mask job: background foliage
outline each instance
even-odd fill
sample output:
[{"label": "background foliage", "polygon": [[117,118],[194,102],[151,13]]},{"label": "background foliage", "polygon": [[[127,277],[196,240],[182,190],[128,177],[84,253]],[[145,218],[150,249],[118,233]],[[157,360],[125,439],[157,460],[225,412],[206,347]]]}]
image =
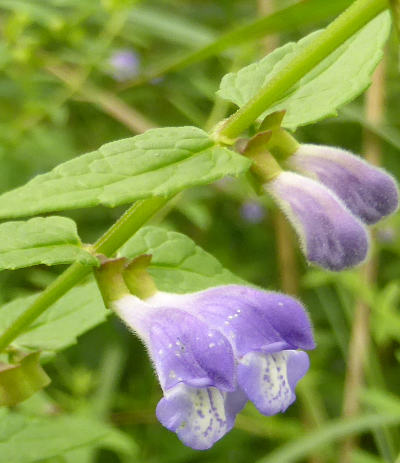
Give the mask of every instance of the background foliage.
[{"label": "background foliage", "polygon": [[[400,309],[400,214],[390,218],[376,228],[374,251],[380,269],[373,284],[366,285],[359,270],[334,274],[308,267],[295,244],[295,265],[282,268],[281,221],[267,198],[250,198],[246,186],[238,180],[227,178],[205,187],[199,186],[177,196],[167,211],[153,219],[153,225],[162,225],[167,236],[179,240],[174,231],[185,233],[226,268],[223,272],[211,256],[210,265],[225,283],[235,276],[269,289],[288,289],[287,276],[308,308],[314,324],[318,348],[311,353],[311,370],[298,387],[298,400],[285,415],[263,418],[250,404],[238,418],[236,428],[210,451],[196,452],[185,447],[156,421],[154,410],[161,393],[143,346],[113,317],[107,317],[91,282],[74,290],[85,294],[87,302],[83,311],[74,305],[73,291],[58,303],[66,307],[62,321],[53,309],[20,340],[25,347],[34,347],[38,339],[46,338],[45,368],[53,382],[45,390],[18,406],[18,415],[3,410],[0,415],[0,462],[139,462],[143,463],[308,461],[317,463],[339,461],[336,439],[356,432],[360,441],[352,461],[359,462],[399,461],[399,428],[386,426],[400,421]],[[222,33],[263,15],[262,1],[155,0],[138,2],[130,0],[0,0],[1,37],[0,50],[0,192],[9,190],[79,154],[97,150],[101,145],[154,127],[192,125],[208,129],[234,108],[214,96],[223,75],[262,57],[273,40],[266,44],[260,33],[244,34],[231,40],[232,48],[213,47],[208,58],[187,67],[175,66],[183,56],[215,40]],[[362,153],[372,130],[383,147],[382,164],[400,179],[400,88],[397,41],[393,34],[387,48],[385,90],[388,97],[384,123],[374,126],[365,119],[362,97],[339,112],[339,116],[296,131],[300,141],[336,145]],[[371,343],[360,417],[350,423],[341,419],[349,340],[355,306],[362,301],[371,307]],[[0,313],[8,320],[24,309],[26,299],[48,285],[63,268],[39,266],[0,273]],[[327,24],[349,1],[308,0],[314,7],[294,15],[290,10],[271,28],[275,39],[285,44]],[[125,210],[122,206],[112,209],[100,207],[65,214],[77,221],[82,242],[93,242]],[[133,51],[138,60],[138,76],[131,85],[113,78],[110,58],[120,49]],[[147,239],[143,233],[125,248],[128,256],[142,251]],[[66,223],[71,251],[86,256],[73,229]],[[77,344],[67,329],[79,325],[84,333]],[[154,275],[164,285],[169,285],[155,264]],[[17,456],[14,452],[21,442],[31,444]],[[54,262],[68,262],[67,256],[53,255]],[[283,0],[275,3],[281,8],[296,3]],[[202,253],[188,241],[188,252]],[[177,276],[184,291],[186,275]],[[172,70],[168,73],[157,72],[164,67]],[[57,423],[47,421],[56,414]],[[189,262],[189,270],[197,267]]]}]

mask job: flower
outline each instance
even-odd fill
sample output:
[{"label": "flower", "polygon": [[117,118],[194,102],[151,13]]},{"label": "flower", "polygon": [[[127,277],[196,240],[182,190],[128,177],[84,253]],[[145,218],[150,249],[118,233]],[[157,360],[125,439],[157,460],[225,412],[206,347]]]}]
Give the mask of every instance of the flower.
[{"label": "flower", "polygon": [[304,308],[297,300],[285,295],[237,285],[226,285],[188,294],[177,294],[158,292],[143,300],[131,294],[126,294],[113,302],[112,307],[124,321],[145,343],[156,370],[164,396],[160,401],[156,411],[159,421],[167,428],[176,433],[183,443],[195,449],[208,449],[233,427],[236,416],[248,400],[252,400],[260,412],[266,415],[272,415],[285,410],[295,399],[295,386],[309,368],[308,354],[297,349],[314,349],[314,342],[310,323]]},{"label": "flower", "polygon": [[123,50],[118,50],[113,53],[109,60],[110,75],[116,80],[122,82],[129,80],[137,76],[139,71],[139,60],[138,55],[134,52],[130,50],[121,49]]},{"label": "flower", "polygon": [[247,200],[241,205],[240,210],[240,214],[243,220],[251,224],[257,224],[262,222],[266,215],[265,208],[259,202],[252,200]]},{"label": "flower", "polygon": [[391,226],[386,226],[377,230],[376,235],[377,241],[381,243],[382,244],[392,244],[396,241],[398,233],[397,232],[396,228],[395,228]]},{"label": "flower", "polygon": [[395,180],[385,171],[370,164],[359,157],[345,150],[333,147],[308,144],[302,144],[293,155],[288,158],[288,166],[301,173],[309,176],[321,182],[335,193],[346,205],[351,212],[367,224],[374,224],[386,216],[396,211],[398,204],[398,191]]},{"label": "flower", "polygon": [[264,188],[274,197],[294,227],[300,239],[301,244],[308,260],[330,270],[339,271],[360,264],[367,256],[369,244],[368,234],[365,228],[357,218],[352,214],[335,194],[319,182],[288,171],[282,171],[271,181],[265,184]]}]

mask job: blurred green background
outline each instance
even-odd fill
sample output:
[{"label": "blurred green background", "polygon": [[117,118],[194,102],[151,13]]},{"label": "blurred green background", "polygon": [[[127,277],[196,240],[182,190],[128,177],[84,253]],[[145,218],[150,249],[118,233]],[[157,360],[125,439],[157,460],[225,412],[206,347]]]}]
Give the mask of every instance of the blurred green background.
[{"label": "blurred green background", "polygon": [[[155,420],[155,407],[162,394],[143,346],[114,318],[81,337],[78,344],[66,350],[45,366],[53,382],[47,389],[20,406],[29,413],[92,413],[128,434],[124,445],[107,442],[54,459],[50,463],[109,462],[172,463],[219,462],[249,463],[266,461],[271,452],[296,442],[297,450],[291,460],[274,459],[270,461],[345,462],[368,463],[399,460],[399,429],[358,425],[346,431],[342,414],[349,385],[349,339],[358,326],[355,312],[370,313],[369,348],[365,364],[365,381],[358,395],[359,410],[351,414],[362,417],[400,410],[400,214],[391,217],[374,229],[374,240],[368,277],[362,270],[332,274],[307,266],[288,227],[267,198],[255,198],[241,181],[226,179],[210,186],[187,191],[176,198],[167,212],[152,222],[186,234],[234,273],[265,288],[296,293],[309,309],[319,347],[311,353],[311,370],[298,387],[298,399],[286,414],[268,418],[258,414],[249,404],[238,418],[235,429],[209,451],[199,452],[185,447]],[[151,127],[193,125],[209,129],[234,109],[214,97],[222,75],[260,58],[279,43],[295,40],[324,25],[350,2],[262,0],[140,0],[0,0],[0,193],[15,187],[65,161],[109,142],[141,132]],[[363,96],[340,112],[340,116],[297,131],[296,136],[300,141],[341,146],[358,153],[376,153],[380,163],[400,179],[400,87],[397,38],[393,33],[381,72],[385,79],[377,79],[373,92],[379,97],[368,105]],[[40,266],[33,269],[0,273],[0,303],[44,289],[62,269]],[[254,37],[245,32],[227,41],[232,45],[190,65],[175,65],[185,56],[214,41],[222,34],[279,9],[283,9],[282,17],[265,38],[253,28]],[[93,242],[124,210],[99,208],[67,213],[78,222],[79,233],[85,242]],[[358,438],[345,444],[353,447],[350,460],[341,440],[352,430]],[[312,11],[290,10],[291,5],[312,4]]]}]

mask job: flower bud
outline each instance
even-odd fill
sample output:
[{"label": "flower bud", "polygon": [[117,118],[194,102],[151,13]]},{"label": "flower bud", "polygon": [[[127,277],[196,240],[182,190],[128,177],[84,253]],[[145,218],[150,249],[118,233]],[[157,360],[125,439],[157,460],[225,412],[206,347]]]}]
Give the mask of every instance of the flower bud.
[{"label": "flower bud", "polygon": [[295,229],[299,237],[303,251],[309,261],[329,270],[338,271],[358,265],[366,258],[369,245],[368,235],[364,226],[350,212],[335,194],[321,184],[315,181],[291,172],[282,172],[279,176],[264,186],[267,191],[273,196]]},{"label": "flower bud", "polygon": [[127,81],[137,76],[139,72],[139,60],[138,56],[134,51],[128,50],[116,50],[111,56],[109,60],[109,71],[111,75],[116,81],[123,82]]},{"label": "flower bud", "polygon": [[295,170],[319,181],[334,192],[346,205],[351,212],[367,224],[374,224],[386,216],[396,211],[398,204],[398,190],[395,180],[385,171],[370,164],[359,157],[345,150],[333,147],[304,144],[287,161],[288,165]]}]

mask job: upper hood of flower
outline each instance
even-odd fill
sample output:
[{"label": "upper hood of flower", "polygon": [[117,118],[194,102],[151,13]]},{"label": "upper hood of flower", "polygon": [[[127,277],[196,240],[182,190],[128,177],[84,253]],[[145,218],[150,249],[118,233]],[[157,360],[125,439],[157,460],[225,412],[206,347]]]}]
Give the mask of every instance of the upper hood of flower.
[{"label": "upper hood of flower", "polygon": [[315,347],[310,321],[304,308],[296,299],[281,293],[269,292],[245,286],[235,285],[224,285],[202,291],[183,295],[159,292],[147,300],[150,304],[161,304],[175,306],[187,311],[222,333],[229,339],[238,355],[243,355],[251,351],[275,352],[285,349],[311,349]]}]

